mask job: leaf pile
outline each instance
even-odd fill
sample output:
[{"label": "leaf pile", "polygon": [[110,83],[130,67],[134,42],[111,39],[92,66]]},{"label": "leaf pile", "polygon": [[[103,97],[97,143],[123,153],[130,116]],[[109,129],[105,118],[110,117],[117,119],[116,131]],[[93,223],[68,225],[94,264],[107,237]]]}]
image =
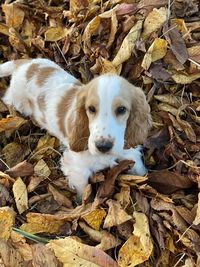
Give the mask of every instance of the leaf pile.
[{"label": "leaf pile", "polygon": [[[145,161],[150,171],[147,178],[125,174],[132,162],[124,161],[114,168],[94,175],[84,194],[82,204],[77,203],[75,193],[68,185],[59,168],[59,141],[38,128],[35,122],[22,116],[0,102],[0,265],[12,267],[21,266],[116,266],[200,266],[200,86],[200,6],[198,0],[145,0],[135,1],[111,0],[105,1],[71,0],[67,1],[55,0],[48,1],[37,0],[33,1],[6,1],[0,6],[0,63],[13,59],[43,57],[51,59],[85,83],[97,75],[108,72],[118,73],[134,84],[142,87],[151,106],[154,126],[145,144]],[[9,78],[1,78],[0,83],[0,96],[2,96],[9,83]]]}]

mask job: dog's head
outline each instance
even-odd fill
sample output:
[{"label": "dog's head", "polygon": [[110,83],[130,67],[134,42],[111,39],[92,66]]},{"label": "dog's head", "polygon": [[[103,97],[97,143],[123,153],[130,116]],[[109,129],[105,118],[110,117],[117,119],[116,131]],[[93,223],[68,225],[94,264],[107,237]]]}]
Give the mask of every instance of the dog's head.
[{"label": "dog's head", "polygon": [[80,151],[86,149],[87,145],[91,154],[95,155],[104,153],[116,155],[121,153],[125,146],[125,148],[133,147],[144,142],[147,137],[148,131],[152,123],[150,112],[150,108],[147,102],[144,94],[141,88],[136,87],[120,76],[111,74],[105,74],[94,79],[87,84],[82,86],[77,95],[76,102],[76,117],[74,122],[75,126],[71,132],[69,140],[70,148],[75,151]]}]

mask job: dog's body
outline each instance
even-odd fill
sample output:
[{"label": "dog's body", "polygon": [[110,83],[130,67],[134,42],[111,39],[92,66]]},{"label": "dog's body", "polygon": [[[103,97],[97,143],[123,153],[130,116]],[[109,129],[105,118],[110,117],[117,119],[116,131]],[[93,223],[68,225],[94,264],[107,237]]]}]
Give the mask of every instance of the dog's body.
[{"label": "dog's body", "polygon": [[[46,59],[34,59],[32,60],[19,60],[7,62],[0,66],[0,77],[12,75],[10,85],[3,99],[6,104],[14,106],[19,111],[27,116],[31,116],[44,128],[59,139],[67,148],[63,155],[61,162],[61,167],[65,175],[67,175],[70,185],[76,188],[78,193],[82,194],[84,188],[88,182],[88,178],[92,173],[108,167],[115,165],[117,159],[131,159],[136,162],[131,172],[140,175],[144,175],[146,170],[141,159],[141,154],[138,148],[130,148],[143,142],[146,138],[151,122],[150,110],[145,98],[144,94],[140,88],[135,87],[119,76],[110,74],[99,76],[86,85],[83,85],[76,79],[53,62]],[[127,143],[129,149],[123,149]]]}]

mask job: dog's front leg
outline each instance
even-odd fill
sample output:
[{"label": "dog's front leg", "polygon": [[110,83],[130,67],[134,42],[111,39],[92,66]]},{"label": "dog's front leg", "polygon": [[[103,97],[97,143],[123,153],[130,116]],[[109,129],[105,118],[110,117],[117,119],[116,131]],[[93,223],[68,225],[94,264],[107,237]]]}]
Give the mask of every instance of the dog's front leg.
[{"label": "dog's front leg", "polygon": [[135,175],[144,176],[147,172],[147,170],[143,162],[141,150],[141,146],[137,146],[136,148],[132,148],[124,150],[123,151],[123,152],[120,159],[121,160],[125,159],[132,160],[135,162],[134,165],[129,172],[130,173]]},{"label": "dog's front leg", "polygon": [[115,157],[111,156],[95,156],[91,154],[88,150],[80,152],[75,152],[70,150],[66,150],[63,154],[62,158],[61,159],[61,168],[64,174],[67,178],[69,182],[70,187],[75,188],[80,197],[83,193],[85,188],[91,175],[96,172],[104,169],[110,167],[112,167],[117,164],[115,161]]}]

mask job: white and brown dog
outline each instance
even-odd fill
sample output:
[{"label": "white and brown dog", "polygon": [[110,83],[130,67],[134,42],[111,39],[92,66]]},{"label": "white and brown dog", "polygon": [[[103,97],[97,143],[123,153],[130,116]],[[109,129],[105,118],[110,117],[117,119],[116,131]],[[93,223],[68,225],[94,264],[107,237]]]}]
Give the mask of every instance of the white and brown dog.
[{"label": "white and brown dog", "polygon": [[81,195],[92,173],[116,164],[115,160],[130,159],[136,161],[131,172],[140,175],[144,175],[146,171],[141,158],[141,153],[139,147],[132,148],[144,142],[152,123],[149,106],[143,92],[140,88],[134,86],[120,76],[112,74],[106,74],[95,78],[87,84],[83,85],[76,79],[53,62],[47,59],[42,59],[22,60],[10,61],[0,65],[0,77],[12,75],[10,85],[3,99],[6,104],[14,106],[19,111],[25,115],[33,117],[39,124],[42,128],[47,129],[50,133],[58,138],[67,148],[61,160],[61,166],[62,170],[67,177],[71,186],[76,188],[77,192]]}]

